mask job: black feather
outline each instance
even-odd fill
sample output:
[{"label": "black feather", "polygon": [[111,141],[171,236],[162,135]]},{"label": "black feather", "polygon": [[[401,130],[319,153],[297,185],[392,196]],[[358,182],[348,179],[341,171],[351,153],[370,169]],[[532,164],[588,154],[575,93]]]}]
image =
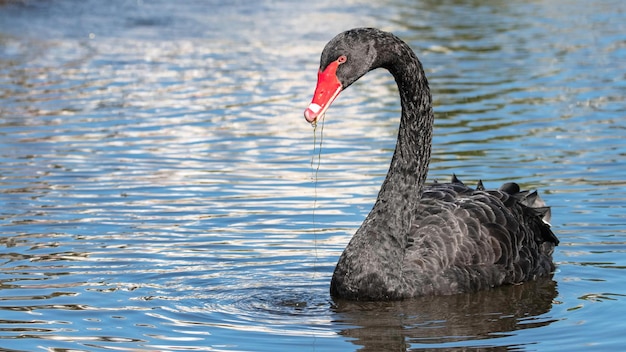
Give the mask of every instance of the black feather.
[{"label": "black feather", "polygon": [[[402,111],[396,147],[385,179],[372,209],[340,257],[331,281],[331,294],[335,297],[360,300],[393,300],[425,295],[441,295],[475,291],[509,283],[517,283],[552,274],[554,267],[552,253],[558,241],[548,225],[550,212],[536,192],[522,191],[516,182],[505,183],[498,189],[487,190],[480,180],[475,190],[467,186],[454,174],[450,183],[437,183],[426,187],[425,182],[430,158],[434,115],[428,82],[419,59],[407,44],[392,34],[370,28],[357,28],[339,34],[326,45],[320,60],[320,70],[330,69],[319,79],[335,74],[343,90],[371,70],[381,67],[387,69],[394,77],[399,88]],[[321,107],[312,104],[305,114],[308,121],[314,120]]]}]

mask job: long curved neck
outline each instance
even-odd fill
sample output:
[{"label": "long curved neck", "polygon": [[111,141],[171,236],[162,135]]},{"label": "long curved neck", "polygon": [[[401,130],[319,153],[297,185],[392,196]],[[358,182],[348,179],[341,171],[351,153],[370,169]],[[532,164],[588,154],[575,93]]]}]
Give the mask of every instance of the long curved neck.
[{"label": "long curved neck", "polygon": [[[427,81],[420,62],[411,49],[398,38],[390,34],[378,35],[373,45],[377,54],[371,69],[382,67],[389,70],[394,77],[398,86],[401,100],[402,113],[396,146],[389,169],[373,208],[344,251],[335,270],[331,284],[331,293],[342,296],[352,296],[357,298],[362,294],[370,298],[385,299],[393,299],[402,298],[401,289],[405,283],[403,276],[403,259],[408,240],[408,234],[421,194],[426,177],[430,158],[433,121],[432,101]],[[390,261],[389,258],[398,258]]]},{"label": "long curved neck", "polygon": [[427,175],[431,152],[432,133],[434,116],[432,109],[432,100],[427,80],[420,62],[412,50],[403,42],[393,36],[389,43],[385,43],[388,50],[379,51],[379,66],[389,70],[394,77],[398,87],[401,100],[402,113],[399,127],[397,143],[387,175],[383,183],[375,205],[369,216],[381,215],[395,223],[389,223],[391,235],[404,235],[409,227],[416,206],[419,201]]}]

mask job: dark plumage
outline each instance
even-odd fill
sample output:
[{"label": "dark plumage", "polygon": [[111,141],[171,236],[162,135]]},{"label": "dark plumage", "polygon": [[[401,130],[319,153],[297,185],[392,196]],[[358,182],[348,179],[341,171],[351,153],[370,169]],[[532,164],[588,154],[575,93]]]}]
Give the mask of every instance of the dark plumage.
[{"label": "dark plumage", "polygon": [[517,183],[506,183],[497,190],[487,190],[480,181],[475,189],[466,186],[454,175],[450,183],[436,183],[424,186],[430,158],[433,118],[431,93],[421,63],[407,44],[392,34],[371,28],[358,28],[341,33],[328,43],[322,53],[317,87],[311,104],[305,112],[306,121],[314,123],[328,108],[337,95],[369,71],[378,68],[385,68],[393,75],[399,88],[402,110],[397,143],[388,172],[373,208],[353,237],[341,256],[333,274],[330,290],[334,297],[359,300],[394,300],[426,295],[441,295],[475,291],[506,284],[519,283],[542,276],[549,276],[553,271],[552,253],[558,242],[549,225],[550,212],[536,192],[521,191]]}]

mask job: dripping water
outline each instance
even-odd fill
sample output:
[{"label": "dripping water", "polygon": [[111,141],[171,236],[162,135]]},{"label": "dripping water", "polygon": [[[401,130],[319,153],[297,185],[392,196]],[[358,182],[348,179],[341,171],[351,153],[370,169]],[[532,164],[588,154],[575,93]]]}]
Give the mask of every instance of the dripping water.
[{"label": "dripping water", "polygon": [[[313,172],[314,192],[314,196],[312,214],[312,229],[314,238],[315,258],[315,268],[317,265],[318,256],[317,245],[317,238],[316,217],[315,219],[317,204],[317,193],[318,179],[319,171],[321,163],[321,156],[323,140],[324,122],[324,115],[322,115],[320,119],[318,119],[311,124],[313,128],[313,154],[311,158],[311,168]],[[318,149],[317,134],[317,122],[318,120],[322,121],[320,130],[319,147]]]}]

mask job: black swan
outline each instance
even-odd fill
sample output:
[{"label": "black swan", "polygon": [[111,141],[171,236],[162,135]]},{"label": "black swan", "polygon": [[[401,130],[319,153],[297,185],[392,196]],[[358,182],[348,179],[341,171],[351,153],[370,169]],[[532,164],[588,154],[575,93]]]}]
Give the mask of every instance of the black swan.
[{"label": "black swan", "polygon": [[340,92],[371,70],[384,67],[393,75],[399,90],[402,110],[397,142],[388,172],[372,209],[343,252],[333,273],[330,289],[332,297],[355,300],[400,300],[418,296],[466,293],[507,284],[514,284],[553,274],[555,267],[551,258],[558,241],[549,226],[550,210],[535,192],[521,191],[516,183],[508,183],[496,190],[486,190],[480,181],[475,189],[466,186],[454,176],[451,183],[425,184],[430,159],[433,122],[432,100],[427,80],[420,61],[410,47],[395,35],[374,28],[357,28],[339,34],[326,45],[321,55],[317,86],[312,101],[303,114],[309,123],[316,123]]}]

